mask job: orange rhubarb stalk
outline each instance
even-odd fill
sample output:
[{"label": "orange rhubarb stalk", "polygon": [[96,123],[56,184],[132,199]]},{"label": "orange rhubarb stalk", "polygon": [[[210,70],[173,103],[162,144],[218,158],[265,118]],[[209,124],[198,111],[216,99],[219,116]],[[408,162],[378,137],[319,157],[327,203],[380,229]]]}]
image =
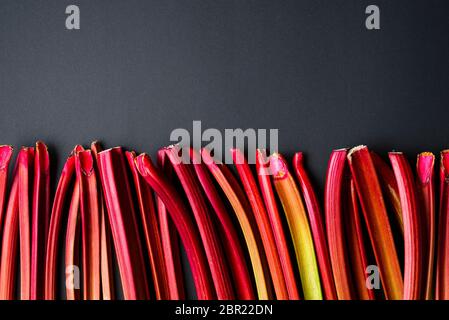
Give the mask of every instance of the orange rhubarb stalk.
[{"label": "orange rhubarb stalk", "polygon": [[440,202],[438,238],[436,274],[436,287],[435,291],[437,300],[449,300],[449,224],[449,150],[445,150],[441,152],[440,173]]},{"label": "orange rhubarb stalk", "polygon": [[197,151],[191,150],[191,155],[196,174],[204,192],[208,199],[217,217],[219,222],[218,226],[224,237],[223,245],[225,253],[229,260],[229,265],[235,286],[237,299],[242,300],[254,300],[255,298],[252,281],[245,260],[245,254],[239,240],[238,234],[223,202],[208,172]]},{"label": "orange rhubarb stalk", "polygon": [[389,202],[394,213],[394,217],[399,228],[403,235],[404,230],[402,212],[400,199],[398,185],[393,171],[389,164],[384,161],[376,152],[370,151],[371,157],[377,173],[381,187]]},{"label": "orange rhubarb stalk", "polygon": [[142,178],[137,169],[135,161],[136,156],[135,152],[126,152],[128,163],[133,179],[139,206],[140,218],[143,228],[147,251],[150,262],[152,277],[156,295],[156,299],[161,300],[169,299],[168,279],[164,259],[164,253],[162,247],[157,218],[154,205],[153,193],[148,184]]},{"label": "orange rhubarb stalk", "polygon": [[305,208],[298,189],[285,160],[281,155],[275,153],[270,158],[270,166],[273,176],[273,182],[285,213],[292,238],[296,255],[303,290],[305,299],[310,300],[320,300],[323,298],[322,293],[318,268],[313,241]]},{"label": "orange rhubarb stalk", "polygon": [[291,258],[281,218],[276,201],[270,176],[269,167],[269,161],[264,150],[258,149],[256,155],[256,169],[259,185],[263,198],[275,239],[277,249],[281,263],[289,299],[292,300],[299,300],[300,298],[299,292]]},{"label": "orange rhubarb stalk", "polygon": [[329,251],[326,240],[326,235],[324,227],[323,219],[318,199],[309,177],[304,167],[303,152],[297,152],[294,156],[293,161],[293,165],[304,199],[306,205],[313,238],[316,251],[318,264],[320,272],[322,287],[325,300],[337,300],[337,295],[333,278],[332,269],[330,260]]},{"label": "orange rhubarb stalk", "polygon": [[347,173],[346,161],[347,149],[341,149],[335,150],[331,154],[328,166],[325,189],[325,212],[328,242],[329,243],[330,255],[335,284],[337,295],[339,300],[350,300],[353,296],[352,280],[350,276],[350,271],[344,231],[344,215],[343,201],[345,196],[344,191],[345,178]]},{"label": "orange rhubarb stalk", "polygon": [[142,246],[140,240],[136,215],[126,169],[125,157],[121,148],[117,147],[103,151],[98,154],[99,169],[113,238],[121,280],[124,298],[128,300],[140,300],[149,298],[149,291],[143,256]]},{"label": "orange rhubarb stalk", "polygon": [[288,294],[281,263],[277,249],[272,228],[271,229],[270,221],[257,185],[250,168],[242,152],[238,149],[231,149],[231,153],[243,186],[253,212],[261,237],[272,279],[277,299],[280,300],[288,300]]},{"label": "orange rhubarb stalk", "polygon": [[208,265],[205,254],[203,250],[199,233],[191,218],[188,210],[184,204],[182,199],[176,190],[154,165],[148,155],[142,154],[136,158],[136,164],[139,172],[145,180],[152,188],[164,203],[179,234],[187,254],[189,260],[198,299],[202,300],[206,300],[215,298],[215,294]]},{"label": "orange rhubarb stalk", "polygon": [[30,300],[31,278],[31,214],[31,203],[30,186],[32,183],[32,166],[34,159],[34,148],[29,148],[23,147],[20,151],[18,157],[18,173],[19,177],[18,188],[19,214],[20,253],[20,296],[21,300]]},{"label": "orange rhubarb stalk", "polygon": [[385,294],[387,299],[401,299],[403,291],[403,281],[399,262],[393,238],[379,181],[377,175],[369,150],[366,146],[360,146],[352,149],[348,154],[348,158],[352,174],[368,231],[379,271]]},{"label": "orange rhubarb stalk", "polygon": [[243,193],[238,184],[224,165],[215,163],[209,152],[204,148],[201,153],[203,161],[207,166],[210,172],[217,182],[227,197],[236,215],[243,233],[248,249],[253,270],[259,299],[262,300],[270,299],[267,280],[269,279],[265,272],[264,264],[261,255],[263,252],[259,247],[256,235],[249,218],[251,208],[243,203]]},{"label": "orange rhubarb stalk", "polygon": [[223,250],[215,227],[210,217],[210,213],[201,190],[199,186],[198,181],[194,173],[192,165],[183,163],[178,156],[180,150],[178,146],[166,147],[166,153],[184,190],[191,207],[196,223],[198,227],[209,265],[218,300],[229,300],[234,299],[234,293],[231,284],[229,270],[225,259]]},{"label": "orange rhubarb stalk", "polygon": [[35,148],[34,169],[34,181],[33,192],[32,215],[31,254],[31,281],[30,296],[31,300],[40,300],[44,299],[45,293],[45,265],[47,238],[50,216],[50,162],[47,147],[44,143],[38,141]]},{"label": "orange rhubarb stalk", "polygon": [[97,184],[97,176],[94,169],[94,161],[91,149],[76,153],[75,158],[75,162],[78,184],[80,191],[81,231],[82,229],[82,252],[83,274],[83,295],[85,300],[99,300],[101,296],[100,254],[100,226],[99,203]]},{"label": "orange rhubarb stalk", "polygon": [[434,288],[434,276],[435,238],[435,203],[434,168],[435,156],[429,152],[423,152],[418,155],[417,160],[417,192],[419,197],[420,203],[421,220],[423,224],[422,232],[423,234],[423,253],[424,257],[423,262],[423,297],[427,300],[431,300],[434,296],[433,292]]}]

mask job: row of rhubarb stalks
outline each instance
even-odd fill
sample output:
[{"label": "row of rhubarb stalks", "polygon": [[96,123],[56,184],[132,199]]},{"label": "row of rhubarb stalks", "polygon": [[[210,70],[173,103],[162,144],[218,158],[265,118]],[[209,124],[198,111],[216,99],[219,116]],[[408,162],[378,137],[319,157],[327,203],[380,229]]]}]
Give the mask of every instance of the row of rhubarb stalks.
[{"label": "row of rhubarb stalks", "polygon": [[[148,155],[125,151],[120,147],[105,150],[95,141],[88,150],[77,145],[64,164],[54,196],[51,195],[49,151],[44,143],[38,141],[34,147],[21,147],[10,180],[8,176],[13,150],[10,146],[0,146],[0,299],[54,299],[65,297],[70,300],[115,299],[120,291],[125,299],[186,299],[186,277],[180,251],[184,247],[197,299],[324,299],[328,300],[373,299],[449,299],[449,151],[443,151],[440,158],[437,201],[434,174],[435,156],[430,152],[419,153],[415,167],[399,152],[390,152],[388,162],[364,146],[333,151],[329,159],[323,202],[318,196],[305,169],[303,153],[295,153],[291,165],[278,153],[267,156],[263,150],[257,150],[255,166],[249,165],[241,151],[232,149],[235,168],[216,162],[207,150],[189,150],[190,164],[179,161],[180,147],[172,146],[160,149],[155,165]],[[369,286],[369,266],[376,266],[381,286]],[[61,274],[73,280],[78,266],[80,270],[80,287],[67,280],[60,293]]]}]

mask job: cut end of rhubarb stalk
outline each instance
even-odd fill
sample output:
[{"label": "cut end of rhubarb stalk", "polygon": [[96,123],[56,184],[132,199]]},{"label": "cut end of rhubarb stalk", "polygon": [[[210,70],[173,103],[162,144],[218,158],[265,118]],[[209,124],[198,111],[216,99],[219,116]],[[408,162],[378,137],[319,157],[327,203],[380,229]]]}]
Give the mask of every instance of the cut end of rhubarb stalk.
[{"label": "cut end of rhubarb stalk", "polygon": [[73,155],[80,152],[85,150],[83,146],[79,145],[76,145],[71,153],[71,155]]},{"label": "cut end of rhubarb stalk", "polygon": [[275,153],[270,156],[270,169],[274,179],[282,179],[287,177],[288,175],[288,171],[286,162],[284,158],[280,154],[276,153]]},{"label": "cut end of rhubarb stalk", "polygon": [[240,164],[244,164],[245,162],[244,154],[240,149],[232,148],[230,150],[233,160],[234,164],[238,165]]},{"label": "cut end of rhubarb stalk", "polygon": [[[367,146],[365,145],[360,145],[355,147],[354,147],[349,151],[347,156],[349,161],[353,160],[352,159],[352,155],[360,150],[365,149],[367,149]],[[337,149],[336,151],[338,151]]]},{"label": "cut end of rhubarb stalk", "polygon": [[153,164],[150,157],[146,153],[142,153],[136,157],[135,160],[136,166],[139,172],[140,173],[144,176],[149,174],[149,171],[146,169],[149,167],[153,167]]},{"label": "cut end of rhubarb stalk", "polygon": [[81,170],[84,175],[89,176],[93,173],[94,167],[93,158],[91,150],[86,150],[84,151],[78,152],[78,156],[80,160]]},{"label": "cut end of rhubarb stalk", "polygon": [[441,153],[441,169],[445,179],[447,182],[449,179],[449,149],[445,150],[444,149]]},{"label": "cut end of rhubarb stalk", "polygon": [[296,166],[302,164],[304,160],[304,157],[303,152],[298,152],[294,154],[293,160],[294,166]]},{"label": "cut end of rhubarb stalk", "polygon": [[268,157],[266,155],[266,150],[264,149],[257,149],[256,152],[256,169],[257,175],[261,175],[265,176],[270,174],[269,169],[269,165],[270,161]]},{"label": "cut end of rhubarb stalk", "polygon": [[50,160],[48,151],[48,147],[41,141],[38,141],[36,142],[35,151],[37,155],[41,155],[43,156],[43,160],[42,157],[39,162],[39,164],[42,170],[46,172],[48,172],[50,167]]},{"label": "cut end of rhubarb stalk", "polygon": [[418,155],[417,164],[417,174],[419,181],[423,184],[427,184],[430,180],[432,175],[432,171],[434,163],[435,157],[432,152],[423,152]]},{"label": "cut end of rhubarb stalk", "polygon": [[10,160],[13,153],[13,147],[9,145],[3,145],[1,146],[0,147],[0,170],[4,169],[9,163]]}]

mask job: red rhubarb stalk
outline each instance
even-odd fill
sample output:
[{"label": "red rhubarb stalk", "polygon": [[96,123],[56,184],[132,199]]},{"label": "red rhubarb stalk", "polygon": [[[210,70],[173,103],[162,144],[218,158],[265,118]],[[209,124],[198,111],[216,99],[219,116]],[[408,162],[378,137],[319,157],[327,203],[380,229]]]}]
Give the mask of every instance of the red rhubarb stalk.
[{"label": "red rhubarb stalk", "polygon": [[385,295],[387,299],[401,299],[403,292],[403,281],[399,262],[389,221],[380,185],[374,165],[369,151],[366,146],[359,146],[351,150],[348,154],[348,158],[353,179],[355,183],[358,196],[370,238],[383,286]]},{"label": "red rhubarb stalk", "polygon": [[169,182],[153,164],[149,156],[145,154],[141,154],[136,158],[136,162],[139,172],[146,181],[161,199],[164,203],[177,230],[180,236],[189,260],[198,299],[202,300],[206,300],[215,298],[214,290],[208,265],[202,246],[199,233],[190,217],[189,212],[185,206],[180,196],[175,189]]},{"label": "red rhubarb stalk", "polygon": [[166,147],[166,153],[184,190],[193,213],[194,218],[199,230],[201,239],[205,249],[205,251],[216,293],[219,300],[229,300],[234,299],[234,293],[231,284],[229,270],[224,255],[223,249],[219,240],[217,231],[211,219],[210,213],[201,190],[199,186],[198,181],[194,173],[192,165],[184,163],[178,159],[178,154],[181,149],[177,146]]},{"label": "red rhubarb stalk", "polygon": [[49,228],[46,251],[45,276],[45,300],[54,300],[56,293],[56,277],[57,267],[58,247],[61,229],[61,225],[63,218],[64,205],[66,201],[68,191],[74,175],[75,169],[75,161],[74,152],[81,151],[82,147],[77,145],[74,150],[67,159],[62,170],[57,187],[52,209]]},{"label": "red rhubarb stalk", "polygon": [[441,152],[440,175],[440,202],[438,238],[436,274],[436,299],[441,300],[449,300],[449,227],[448,229],[449,221],[449,150],[445,150]]},{"label": "red rhubarb stalk", "polygon": [[[97,183],[97,186],[99,198],[100,222],[100,264],[101,284],[102,300],[113,300],[115,297],[114,270],[112,252],[113,247],[110,226],[106,211],[106,206],[101,186],[101,183]],[[94,156],[95,161],[95,171],[98,175],[98,153],[102,151],[102,147],[98,141],[94,141],[91,145],[91,150]]]},{"label": "red rhubarb stalk", "polygon": [[423,224],[422,233],[423,231],[423,251],[425,259],[423,259],[423,295],[426,300],[433,299],[434,281],[435,240],[435,203],[434,168],[435,156],[429,152],[423,152],[418,155],[417,160],[417,189],[421,207],[420,205],[421,220]]},{"label": "red rhubarb stalk", "polygon": [[344,192],[344,184],[346,172],[346,161],[347,149],[333,150],[330,158],[327,173],[325,189],[325,210],[327,233],[332,267],[337,295],[339,300],[350,300],[353,296],[352,280],[350,276],[349,261],[344,231],[344,210],[343,206]]},{"label": "red rhubarb stalk", "polygon": [[303,152],[298,152],[294,155],[293,162],[294,168],[304,199],[307,209],[308,215],[316,252],[318,265],[319,267],[324,296],[326,300],[337,300],[337,295],[333,279],[332,268],[330,260],[329,251],[326,240],[326,235],[320,205],[310,179],[304,167]]},{"label": "red rhubarb stalk", "polygon": [[2,233],[4,213],[6,200],[6,194],[8,179],[9,164],[13,153],[13,147],[6,145],[2,145],[0,148],[0,238]]},{"label": "red rhubarb stalk", "polygon": [[289,249],[281,218],[276,201],[269,173],[269,163],[265,151],[257,150],[256,153],[256,169],[259,185],[263,198],[275,239],[277,249],[281,263],[284,277],[288,293],[289,300],[299,300],[300,298],[299,292],[291,258],[289,253]]},{"label": "red rhubarb stalk", "polygon": [[[183,270],[181,262],[179,239],[176,229],[161,198],[156,195],[157,211],[160,226],[161,242],[164,254],[164,259],[168,281],[169,297],[170,300],[185,300],[185,290],[184,285]],[[157,154],[157,163],[164,176],[171,182],[173,174],[173,167],[169,165],[169,161],[164,149],[160,149]]]},{"label": "red rhubarb stalk", "polygon": [[251,279],[245,260],[245,254],[241,245],[240,244],[238,234],[223,202],[210,177],[206,167],[201,161],[200,155],[196,151],[191,150],[192,159],[198,159],[197,161],[193,161],[194,167],[199,181],[218,219],[220,231],[222,231],[224,238],[223,243],[226,255],[228,258],[233,280],[236,290],[237,299],[242,300],[254,300],[255,296]]},{"label": "red rhubarb stalk", "polygon": [[97,188],[97,176],[94,169],[94,161],[92,153],[89,149],[75,154],[75,162],[77,177],[79,183],[80,193],[81,226],[82,234],[82,252],[83,274],[83,295],[85,300],[99,300],[101,296],[100,256],[100,226],[99,203]]},{"label": "red rhubarb stalk", "polygon": [[19,221],[20,247],[20,296],[21,300],[30,300],[31,276],[31,227],[30,214],[31,208],[30,189],[30,185],[32,182],[32,166],[34,158],[34,149],[23,147],[20,151],[18,157],[18,165],[19,183],[18,181]]},{"label": "red rhubarb stalk", "polygon": [[280,300],[286,300],[289,298],[281,264],[269,218],[257,185],[250,168],[240,149],[230,149],[231,153],[243,186],[254,214],[255,218],[261,237],[272,279],[277,299]]},{"label": "red rhubarb stalk", "polygon": [[350,179],[350,186],[348,192],[348,213],[346,221],[347,221],[348,246],[349,258],[351,263],[354,282],[354,287],[357,294],[357,298],[361,300],[375,300],[375,295],[373,289],[368,288],[366,281],[368,262],[363,233],[362,228],[362,222],[360,216],[357,193],[353,179]]},{"label": "red rhubarb stalk", "polygon": [[2,238],[0,269],[0,300],[13,300],[15,297],[16,261],[18,243],[19,223],[18,192],[18,186],[19,176],[17,171],[15,168],[13,177],[13,181],[10,192],[5,217],[5,225]]},{"label": "red rhubarb stalk", "polygon": [[405,249],[404,274],[404,287],[403,300],[416,300],[421,298],[421,293],[422,265],[421,261],[422,257],[422,237],[420,225],[419,207],[416,192],[415,180],[413,176],[412,170],[403,153],[397,152],[390,152],[389,157],[397,180],[403,216]]},{"label": "red rhubarb stalk", "polygon": [[103,190],[105,197],[116,253],[122,285],[124,297],[128,300],[134,300],[149,299],[149,294],[148,285],[143,256],[142,246],[140,240],[138,231],[137,218],[133,202],[130,186],[127,175],[125,158],[121,148],[117,147],[99,153],[99,165]]},{"label": "red rhubarb stalk", "polygon": [[30,296],[31,300],[42,300],[45,296],[45,269],[46,247],[50,216],[50,161],[47,146],[43,143],[38,141],[35,148],[34,169],[34,181],[33,192],[32,215],[31,254],[31,281]]},{"label": "red rhubarb stalk", "polygon": [[156,299],[161,300],[169,299],[168,279],[164,259],[164,253],[162,248],[160,235],[157,218],[154,205],[153,193],[148,184],[144,181],[137,170],[135,162],[136,155],[135,152],[126,152],[129,167],[133,177],[139,207],[140,217],[140,222],[142,223],[148,256],[150,261],[153,282],[155,289]]},{"label": "red rhubarb stalk", "polygon": [[65,242],[65,268],[66,282],[65,280],[66,296],[66,300],[78,300],[81,298],[80,285],[80,248],[79,248],[81,229],[80,216],[79,212],[80,194],[79,181],[76,179],[72,194],[68,214]]}]

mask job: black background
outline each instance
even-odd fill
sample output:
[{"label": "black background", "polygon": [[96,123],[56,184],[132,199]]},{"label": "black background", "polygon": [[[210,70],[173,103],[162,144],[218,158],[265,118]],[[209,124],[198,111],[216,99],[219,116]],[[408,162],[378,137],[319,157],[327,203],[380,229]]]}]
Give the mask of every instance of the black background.
[{"label": "black background", "polygon": [[[48,143],[59,174],[63,159],[76,143],[88,144],[95,139],[100,139],[108,146],[119,145],[151,153],[168,144],[171,130],[179,127],[191,130],[193,120],[201,120],[204,128],[279,128],[280,151],[290,154],[298,150],[306,152],[314,178],[322,185],[329,153],[335,148],[364,144],[382,152],[393,149],[406,151],[412,159],[419,151],[429,150],[437,152],[449,145],[449,90],[449,34],[449,1],[369,1],[351,0],[339,1],[209,0],[96,1],[0,0],[0,144],[31,145],[39,138]],[[365,28],[365,7],[370,4],[379,5],[381,13],[381,30],[371,32]],[[79,5],[81,13],[81,29],[69,31],[65,27],[65,7],[70,4]]]}]

